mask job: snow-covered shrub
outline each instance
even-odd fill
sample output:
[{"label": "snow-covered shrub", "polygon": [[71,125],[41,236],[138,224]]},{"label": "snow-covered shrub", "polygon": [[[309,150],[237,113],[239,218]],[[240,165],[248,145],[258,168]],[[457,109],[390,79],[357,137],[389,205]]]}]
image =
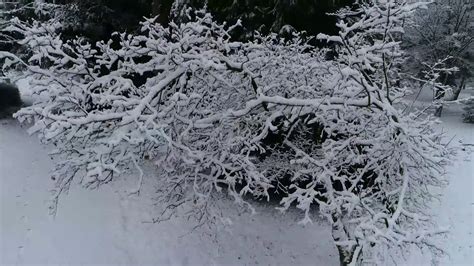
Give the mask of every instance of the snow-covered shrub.
[{"label": "snow-covered shrub", "polygon": [[[131,192],[139,193],[143,174],[142,166],[145,159],[155,160],[162,186],[159,193],[164,205],[164,215],[172,213],[183,204],[192,203],[192,215],[205,220],[218,192],[227,192],[239,204],[253,208],[244,196],[270,199],[272,190],[279,186],[286,193],[281,203],[282,212],[294,204],[305,213],[303,223],[311,222],[310,209],[316,206],[332,226],[333,236],[343,264],[382,259],[395,247],[403,249],[412,244],[435,249],[430,237],[444,232],[433,227],[428,210],[430,201],[437,196],[432,188],[445,185],[445,167],[454,151],[442,143],[442,135],[434,129],[434,119],[422,113],[407,113],[402,98],[411,91],[398,85],[399,69],[402,59],[399,44],[403,23],[418,6],[392,0],[361,2],[356,8],[339,11],[339,36],[318,36],[322,40],[332,42],[339,48],[336,60],[325,60],[324,51],[316,50],[299,41],[297,35],[292,43],[283,42],[274,36],[261,37],[246,43],[232,41],[229,36],[230,27],[215,23],[210,14],[195,12],[187,23],[171,24],[165,28],[150,19],[143,21],[140,34],[116,34],[111,41],[91,44],[79,39],[63,41],[58,34],[61,24],[53,20],[48,23],[18,24],[15,29],[26,37],[21,43],[29,47],[33,55],[23,65],[37,99],[33,105],[18,112],[15,116],[21,121],[33,121],[30,133],[37,133],[42,140],[56,145],[57,162],[53,177],[57,183],[55,200],[68,189],[74,179],[91,188],[108,182],[131,167],[136,168],[139,176],[138,185]],[[147,78],[145,83],[133,82],[136,76]]]},{"label": "snow-covered shrub", "polygon": [[463,106],[464,112],[463,117],[463,121],[467,123],[474,123],[474,98],[471,98],[464,103],[464,108]]}]

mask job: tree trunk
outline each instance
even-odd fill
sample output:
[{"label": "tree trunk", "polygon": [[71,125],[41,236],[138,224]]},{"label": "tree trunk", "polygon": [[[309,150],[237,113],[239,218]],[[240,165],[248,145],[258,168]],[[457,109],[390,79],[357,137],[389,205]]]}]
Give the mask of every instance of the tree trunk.
[{"label": "tree trunk", "polygon": [[[435,101],[442,100],[445,94],[444,90],[440,89],[437,89],[435,95]],[[441,117],[442,112],[443,108],[443,107],[442,103],[439,103],[439,106],[436,107],[434,115],[437,117]]]},{"label": "tree trunk", "polygon": [[338,250],[339,256],[340,266],[345,266],[349,265],[350,261],[348,261],[346,257],[346,253],[342,248],[338,246]]},{"label": "tree trunk", "polygon": [[171,9],[174,2],[174,0],[153,0],[152,3],[152,15],[154,16],[158,16],[157,21],[158,22],[163,25],[168,25],[170,16]]},{"label": "tree trunk", "polygon": [[[333,215],[332,232],[332,234],[334,241],[338,242],[339,241],[345,241],[349,240],[349,237],[347,231],[346,231],[343,223],[340,218],[335,215]],[[337,245],[337,247],[339,255],[340,265],[342,266],[346,266],[350,264],[353,258],[355,249],[355,246],[349,247],[347,246]]]},{"label": "tree trunk", "polygon": [[443,108],[443,105],[441,104],[435,109],[434,116],[439,117],[441,117]]},{"label": "tree trunk", "polygon": [[448,100],[451,101],[456,101],[459,97],[460,93],[464,88],[465,90],[466,82],[466,77],[463,77],[459,86],[455,86],[452,97]]}]

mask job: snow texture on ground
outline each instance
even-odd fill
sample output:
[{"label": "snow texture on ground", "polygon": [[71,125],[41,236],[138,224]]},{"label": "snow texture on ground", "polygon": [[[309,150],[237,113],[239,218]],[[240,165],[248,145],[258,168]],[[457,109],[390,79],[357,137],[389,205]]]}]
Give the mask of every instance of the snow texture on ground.
[{"label": "snow texture on ground", "polygon": [[[441,119],[442,123],[438,126],[446,132],[455,141],[460,141],[465,149],[465,151],[460,153],[457,159],[449,169],[450,183],[447,188],[443,191],[444,195],[439,203],[433,203],[437,217],[436,221],[439,225],[448,227],[450,232],[444,241],[444,248],[447,252],[447,256],[442,257],[437,263],[440,265],[474,265],[474,237],[473,233],[474,229],[474,165],[473,154],[469,150],[474,151],[474,124],[462,123],[462,105],[458,104],[451,104],[447,106],[444,106]],[[431,258],[430,254],[422,254],[417,250],[407,256],[408,260],[402,264],[409,265],[431,265]],[[418,99],[416,104],[418,108],[425,108],[429,103],[432,98],[430,91],[423,91]],[[474,96],[474,88],[469,88],[460,95],[460,99]]]},{"label": "snow texture on ground", "polygon": [[[321,263],[325,265],[337,265],[336,249],[332,246],[330,233],[325,226],[317,223],[303,227],[297,224],[301,217],[298,212],[292,212],[282,217],[277,210],[264,210],[262,206],[257,206],[257,214],[252,216],[246,213],[234,217],[232,226],[219,230],[216,237],[213,232],[205,228],[192,229],[196,223],[178,218],[158,224],[145,223],[153,218],[152,212],[153,178],[146,178],[142,193],[138,196],[129,196],[127,191],[136,181],[133,177],[118,180],[97,190],[87,190],[74,186],[67,197],[61,199],[58,215],[54,218],[48,215],[49,190],[54,183],[48,177],[53,163],[47,155],[47,148],[40,145],[35,137],[28,136],[25,129],[13,120],[1,120],[0,128],[1,246],[0,259],[1,265],[50,264],[66,264],[181,265],[310,265]],[[229,201],[229,209],[234,208],[233,203]]]}]

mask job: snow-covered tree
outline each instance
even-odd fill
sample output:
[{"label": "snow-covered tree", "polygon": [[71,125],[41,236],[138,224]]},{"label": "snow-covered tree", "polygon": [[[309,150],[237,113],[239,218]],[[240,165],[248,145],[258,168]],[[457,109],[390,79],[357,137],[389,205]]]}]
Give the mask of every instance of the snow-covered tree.
[{"label": "snow-covered tree", "polygon": [[[434,99],[438,101],[443,100],[457,100],[460,93],[466,86],[467,82],[473,76],[472,69],[474,65],[474,5],[472,1],[468,0],[437,0],[427,6],[428,8],[418,10],[416,15],[413,20],[409,21],[404,25],[407,31],[404,41],[410,58],[406,64],[406,69],[420,76],[432,66],[443,61],[443,66],[448,69],[456,68],[456,71],[452,71],[440,72],[437,82],[445,86],[444,89],[439,87],[435,88]],[[440,116],[442,106],[438,107],[437,111]]]},{"label": "snow-covered tree", "polygon": [[[214,22],[210,14],[188,11],[189,22],[164,27],[150,19],[143,21],[140,34],[115,34],[110,41],[91,44],[80,38],[64,41],[60,37],[61,23],[53,19],[48,23],[16,24],[14,29],[25,37],[21,44],[29,47],[32,56],[20,62],[36,96],[34,105],[22,109],[15,116],[21,121],[34,122],[29,132],[38,134],[41,140],[56,145],[57,162],[53,177],[56,182],[55,203],[75,179],[87,187],[95,187],[113,180],[116,175],[135,168],[139,178],[131,193],[139,193],[141,186],[144,160],[154,160],[161,185],[159,195],[163,202],[163,215],[173,214],[181,205],[192,205],[190,214],[204,221],[213,210],[217,195],[224,192],[233,197],[238,204],[253,208],[245,196],[269,199],[275,190],[283,193],[282,212],[294,204],[304,212],[303,224],[311,221],[310,208],[317,208],[332,226],[332,234],[343,265],[364,262],[380,262],[395,248],[405,249],[413,244],[437,250],[432,237],[445,231],[432,226],[429,203],[438,196],[433,189],[445,185],[445,168],[455,150],[443,143],[443,135],[434,128],[435,120],[422,112],[408,113],[402,98],[411,90],[399,85],[399,69],[403,59],[399,41],[403,31],[403,24],[420,5],[393,0],[359,2],[357,6],[339,11],[339,36],[320,35],[319,39],[331,42],[337,46],[338,56],[334,61],[325,59],[325,52],[305,45],[296,34],[293,42],[285,42],[273,35],[260,36],[251,42],[232,41],[229,32],[234,28]],[[4,56],[19,59],[10,53]]]},{"label": "snow-covered tree", "polygon": [[[347,178],[341,181],[342,190],[333,191],[334,206],[328,206],[333,224],[333,234],[340,252],[346,263],[354,263],[359,259],[367,260],[384,257],[384,253],[390,253],[390,248],[397,247],[402,249],[411,244],[424,244],[433,247],[425,237],[440,232],[429,230],[429,219],[423,210],[428,207],[427,203],[435,196],[431,189],[442,184],[443,167],[447,162],[449,151],[441,143],[440,135],[433,129],[429,118],[424,117],[420,120],[420,114],[404,113],[402,98],[410,93],[408,89],[399,85],[400,69],[403,59],[399,46],[404,24],[422,3],[408,5],[401,1],[367,1],[354,10],[342,10],[339,14],[341,20],[338,25],[341,29],[338,37],[321,36],[339,44],[339,66],[346,66],[349,79],[357,83],[360,90],[364,92],[371,107],[358,111],[347,108],[350,125],[344,135],[351,136],[349,141],[331,143],[323,154],[330,154],[337,150],[337,155],[329,157],[336,160],[333,172],[337,174],[336,181],[341,175]],[[416,150],[424,150],[422,142],[439,143],[429,148],[437,160],[425,160]],[[360,117],[366,116],[365,120],[380,125],[378,129],[372,132],[366,124],[359,122]],[[311,192],[306,188],[301,190],[300,197],[307,197]],[[340,125],[339,120],[335,126]]]}]

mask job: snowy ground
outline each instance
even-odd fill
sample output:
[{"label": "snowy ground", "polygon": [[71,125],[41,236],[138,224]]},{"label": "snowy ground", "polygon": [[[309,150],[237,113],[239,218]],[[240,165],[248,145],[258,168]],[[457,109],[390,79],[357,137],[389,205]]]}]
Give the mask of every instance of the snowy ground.
[{"label": "snowy ground", "polygon": [[[456,162],[451,168],[451,176],[450,183],[446,190],[438,211],[439,219],[437,222],[441,225],[445,225],[450,227],[450,233],[445,242],[445,247],[449,255],[441,260],[441,265],[474,265],[473,247],[474,241],[474,180],[474,163],[472,160],[472,155],[461,154]],[[459,114],[445,109],[443,117],[444,124],[443,128],[457,138],[462,140],[466,144],[474,144],[474,124],[469,124],[461,123]],[[424,264],[430,263],[426,260]]]},{"label": "snowy ground", "polygon": [[[441,119],[443,123],[438,126],[447,133],[449,137],[453,137],[453,141],[459,141],[464,144],[466,151],[460,154],[454,164],[450,168],[450,183],[444,192],[441,202],[433,204],[436,209],[435,211],[438,217],[437,221],[439,225],[446,226],[450,229],[450,233],[444,241],[444,249],[448,252],[448,256],[442,257],[438,264],[443,265],[474,265],[474,234],[474,166],[473,153],[466,152],[469,150],[474,151],[474,124],[468,124],[461,122],[462,106],[457,104],[444,107]],[[405,264],[408,265],[430,265],[431,262],[429,254],[422,255],[415,251],[414,254],[410,254]],[[432,96],[428,91],[421,94],[416,105],[420,108],[426,107]],[[460,98],[465,98],[470,96],[474,96],[474,88],[470,88],[463,92]]]},{"label": "snowy ground", "polygon": [[[0,124],[0,130],[1,246],[0,261],[2,265],[47,264],[62,264],[185,265],[310,265],[321,263],[325,265],[337,265],[336,251],[331,242],[331,238],[326,226],[317,223],[304,227],[296,224],[301,217],[297,212],[291,212],[283,217],[276,211],[270,211],[257,207],[258,214],[252,216],[245,214],[233,218],[234,225],[218,231],[218,237],[213,236],[208,229],[202,228],[192,231],[194,223],[181,219],[155,224],[143,223],[152,219],[152,188],[138,196],[128,196],[126,190],[133,186],[123,179],[90,192],[76,186],[62,201],[56,218],[49,217],[47,208],[49,193],[52,183],[48,177],[52,164],[47,154],[47,149],[39,144],[36,138],[28,136],[25,129],[14,120],[2,120]],[[149,177],[145,180],[144,188],[151,184],[153,179]],[[136,182],[135,178],[130,178],[132,182]],[[233,205],[229,201],[229,209]]]},{"label": "snowy ground", "polygon": [[[47,154],[47,147],[40,145],[35,137],[28,136],[25,129],[13,120],[0,120],[0,198],[1,202],[0,225],[0,265],[49,264],[184,265],[338,265],[338,259],[326,224],[320,221],[305,227],[296,224],[301,217],[297,211],[292,211],[283,217],[276,211],[257,206],[258,213],[253,216],[247,214],[235,215],[232,226],[213,232],[205,228],[192,230],[194,223],[179,218],[158,224],[144,223],[152,218],[153,176],[149,175],[145,180],[144,191],[139,196],[127,196],[127,189],[136,181],[133,177],[119,180],[94,191],[89,191],[75,186],[67,197],[62,199],[59,211],[55,218],[48,215],[49,189],[53,186],[48,174],[53,164]],[[444,243],[451,256],[441,259],[441,265],[474,265],[473,252],[474,163],[471,155],[463,154],[451,169],[453,178],[438,209],[439,223],[451,227],[451,233]],[[465,143],[474,144],[474,125],[461,123],[459,107],[454,106],[445,109],[442,119],[445,123],[440,126]],[[401,264],[410,265],[430,264],[429,256],[413,253]],[[229,202],[229,210],[234,206]]]}]

